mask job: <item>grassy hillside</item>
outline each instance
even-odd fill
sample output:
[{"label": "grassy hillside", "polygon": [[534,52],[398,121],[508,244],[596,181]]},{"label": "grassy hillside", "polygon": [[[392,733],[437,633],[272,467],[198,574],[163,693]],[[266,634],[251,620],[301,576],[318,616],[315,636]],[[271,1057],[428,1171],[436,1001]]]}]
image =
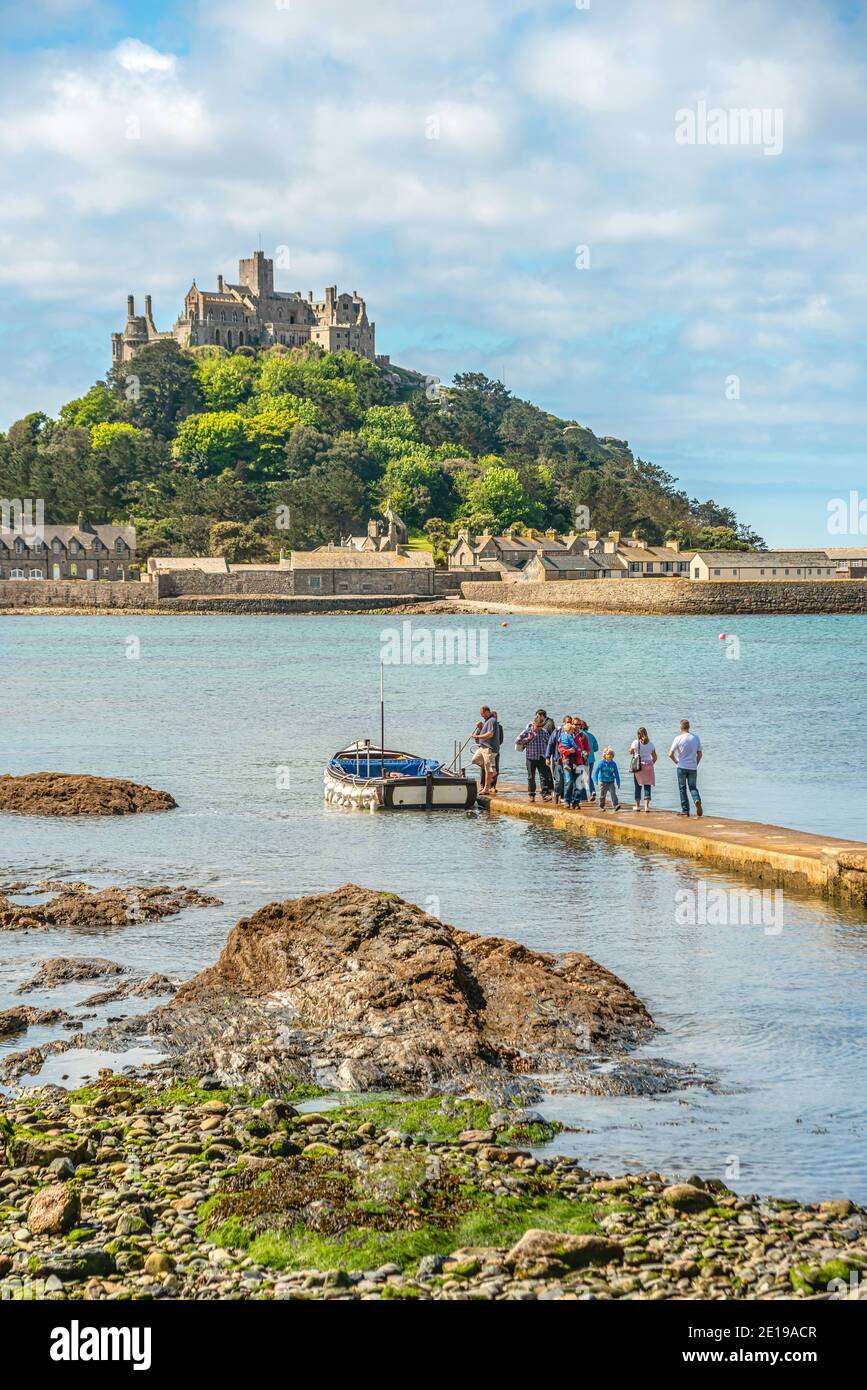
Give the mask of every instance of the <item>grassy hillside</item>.
[{"label": "grassy hillside", "polygon": [[567,529],[579,518],[580,528],[615,529],[658,541],[675,535],[685,544],[748,547],[762,542],[725,507],[689,498],[663,469],[634,456],[625,441],[598,437],[577,422],[561,420],[510,394],[503,385],[475,372],[457,376],[452,387],[426,390],[423,378],[405,369],[378,366],[348,351],[327,354],[313,344],[302,349],[198,348],[186,351],[166,342],[155,344],[60,410],[57,420],[38,412],[16,421],[0,439],[0,497],[43,498],[48,519],[73,520],[83,511],[91,522],[136,520],[144,559],[148,554],[213,553],[241,561],[269,558],[282,549],[320,544],[357,530],[390,499],[419,542],[440,556],[460,525],[496,531],[510,524]]}]

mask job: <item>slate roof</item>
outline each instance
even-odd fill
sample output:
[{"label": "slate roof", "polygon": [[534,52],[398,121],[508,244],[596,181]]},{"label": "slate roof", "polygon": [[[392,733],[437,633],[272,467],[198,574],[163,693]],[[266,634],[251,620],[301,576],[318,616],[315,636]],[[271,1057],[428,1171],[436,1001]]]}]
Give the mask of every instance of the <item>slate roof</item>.
[{"label": "slate roof", "polygon": [[768,551],[750,552],[697,550],[692,558],[701,558],[710,566],[715,568],[730,567],[750,568],[787,566],[804,567],[826,565],[831,562],[827,552],[822,550],[800,551]]},{"label": "slate roof", "polygon": [[[45,523],[41,538],[48,549],[52,549],[52,542],[56,537],[68,549],[73,538],[89,550],[93,547],[94,534],[109,550],[114,551],[115,541],[121,538],[132,551],[136,549],[136,531],[135,526],[102,524],[84,528],[73,525],[52,525]],[[22,532],[11,528],[0,528],[0,539],[10,550]],[[25,533],[24,538],[30,546],[33,537],[29,538]]]},{"label": "slate roof", "polygon": [[578,570],[596,570],[607,567],[601,560],[591,556],[581,555],[551,555],[542,553],[537,558],[543,568],[550,571],[567,572]]}]

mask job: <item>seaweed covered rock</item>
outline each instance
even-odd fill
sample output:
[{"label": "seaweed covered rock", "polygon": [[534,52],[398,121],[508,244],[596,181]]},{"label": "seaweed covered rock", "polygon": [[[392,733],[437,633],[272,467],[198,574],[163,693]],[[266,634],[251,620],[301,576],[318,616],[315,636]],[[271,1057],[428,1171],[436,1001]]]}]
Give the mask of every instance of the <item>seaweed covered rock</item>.
[{"label": "seaweed covered rock", "polygon": [[[125,887],[96,888],[86,883],[44,880],[35,886],[43,892],[52,891],[57,895],[40,902],[18,903],[0,893],[0,931],[30,930],[49,927],[86,928],[102,928],[161,920],[190,907],[220,905],[220,900],[187,887],[133,885]],[[46,988],[76,977],[69,973],[66,978],[44,984],[36,976],[25,988]]]},{"label": "seaweed covered rock", "polygon": [[52,772],[39,772],[18,776],[0,775],[0,812],[45,816],[110,816],[170,810],[178,805],[169,793],[124,779]]}]

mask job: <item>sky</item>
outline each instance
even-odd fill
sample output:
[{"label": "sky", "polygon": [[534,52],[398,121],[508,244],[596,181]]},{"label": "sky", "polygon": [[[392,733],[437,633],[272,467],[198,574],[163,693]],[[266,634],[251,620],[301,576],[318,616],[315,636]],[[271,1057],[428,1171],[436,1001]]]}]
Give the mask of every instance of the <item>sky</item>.
[{"label": "sky", "polygon": [[864,447],[867,17],[861,4],[815,0],[665,0],[375,0],[151,0],[137,4],[97,0],[0,0],[0,430],[32,409],[53,413],[109,370],[111,331],[124,326],[127,293],[152,294],[158,327],[171,328],[192,279],[207,288],[259,245],[278,260],[278,288],[320,294],[327,283],[365,295],[380,353],[447,382],[458,371],[479,370],[502,380],[513,393],[619,440],[676,476],[687,493],[730,505],[772,545],[856,545],[858,530],[829,539],[829,504],[853,493],[867,505]]}]

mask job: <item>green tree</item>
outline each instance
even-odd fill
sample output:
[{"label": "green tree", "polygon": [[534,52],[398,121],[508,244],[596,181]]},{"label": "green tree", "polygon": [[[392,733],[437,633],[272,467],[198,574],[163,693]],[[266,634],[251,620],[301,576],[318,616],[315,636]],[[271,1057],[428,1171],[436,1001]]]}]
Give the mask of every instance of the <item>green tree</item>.
[{"label": "green tree", "polygon": [[143,348],[129,361],[114,367],[110,375],[110,382],[123,416],[131,423],[151,430],[156,437],[172,439],[180,422],[187,416],[202,410],[204,402],[195,358],[181,350],[174,341],[160,341]]},{"label": "green tree", "polygon": [[200,385],[205,404],[210,411],[233,410],[250,397],[258,377],[257,360],[241,356],[220,355],[204,357],[198,361],[195,373]]},{"label": "green tree", "polygon": [[224,556],[228,562],[237,564],[268,560],[272,554],[272,547],[266,538],[252,524],[240,522],[222,521],[211,526],[209,534],[209,553],[213,556]]},{"label": "green tree", "polygon": [[107,386],[102,383],[97,383],[82,397],[72,401],[63,406],[59,414],[60,423],[66,427],[83,428],[94,426],[117,419],[118,402]]},{"label": "green tree", "polygon": [[484,519],[496,529],[501,530],[516,521],[530,520],[532,506],[515,469],[496,466],[492,466],[471,483],[465,505],[467,515]]},{"label": "green tree", "polygon": [[198,476],[216,473],[250,456],[247,421],[238,411],[216,411],[186,417],[179,425],[172,449],[173,457],[188,466],[191,471]]}]

